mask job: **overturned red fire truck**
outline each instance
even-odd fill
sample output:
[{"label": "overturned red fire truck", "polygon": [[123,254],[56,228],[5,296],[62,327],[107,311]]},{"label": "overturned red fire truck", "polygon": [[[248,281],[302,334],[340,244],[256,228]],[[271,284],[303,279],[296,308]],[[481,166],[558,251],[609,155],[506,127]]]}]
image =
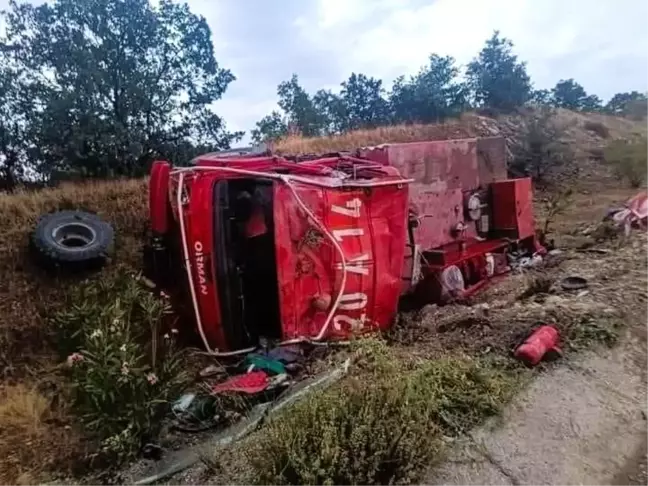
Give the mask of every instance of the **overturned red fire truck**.
[{"label": "overturned red fire truck", "polygon": [[347,339],[355,334],[389,328],[403,295],[422,303],[463,299],[509,269],[508,259],[512,252],[532,254],[543,249],[535,240],[530,178],[507,179],[504,138],[482,138],[391,144],[316,157],[289,158],[271,154],[206,154],[195,159],[189,167],[173,167],[165,161],[154,162],[150,182],[151,239],[145,254],[149,277],[169,293],[181,287],[205,348],[218,355],[245,352],[255,348],[261,339],[282,343]]}]

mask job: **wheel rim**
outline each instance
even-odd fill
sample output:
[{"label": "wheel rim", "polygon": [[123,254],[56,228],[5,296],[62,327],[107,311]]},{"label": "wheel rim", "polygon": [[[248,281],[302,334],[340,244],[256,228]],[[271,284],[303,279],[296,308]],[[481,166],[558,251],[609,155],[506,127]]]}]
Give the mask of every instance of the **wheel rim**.
[{"label": "wheel rim", "polygon": [[53,229],[52,236],[55,242],[68,250],[74,251],[83,249],[90,245],[96,240],[97,236],[95,230],[91,227],[83,223],[77,222],[60,225]]}]

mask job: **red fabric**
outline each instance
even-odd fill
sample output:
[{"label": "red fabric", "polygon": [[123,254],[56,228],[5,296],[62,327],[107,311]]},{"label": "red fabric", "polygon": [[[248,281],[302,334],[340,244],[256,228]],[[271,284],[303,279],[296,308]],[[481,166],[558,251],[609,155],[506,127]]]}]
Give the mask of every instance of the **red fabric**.
[{"label": "red fabric", "polygon": [[267,233],[267,228],[264,219],[263,211],[259,208],[256,208],[253,212],[250,218],[247,222],[245,226],[245,233],[248,238],[252,238]]},{"label": "red fabric", "polygon": [[232,392],[239,392],[247,394],[256,394],[266,389],[268,385],[268,375],[263,371],[254,371],[249,373],[232,377],[223,382],[213,386],[211,390],[215,393]]}]

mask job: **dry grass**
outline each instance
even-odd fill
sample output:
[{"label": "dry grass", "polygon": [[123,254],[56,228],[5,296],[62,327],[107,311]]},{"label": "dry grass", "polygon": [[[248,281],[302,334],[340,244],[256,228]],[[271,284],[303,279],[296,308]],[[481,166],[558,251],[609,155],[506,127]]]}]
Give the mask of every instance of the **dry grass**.
[{"label": "dry grass", "polygon": [[43,442],[47,435],[47,426],[44,422],[48,413],[49,401],[35,389],[28,388],[22,384],[4,388],[0,393],[0,453],[3,458],[0,467],[0,481],[6,483],[15,481],[22,483],[35,481],[35,463],[41,463],[41,458],[35,458],[32,452],[33,445]]},{"label": "dry grass", "polygon": [[5,387],[0,393],[0,423],[2,426],[2,432],[1,436],[4,442],[12,436],[35,438],[43,434],[44,427],[43,422],[49,410],[49,400],[46,398],[34,388],[29,388],[21,384]]},{"label": "dry grass", "polygon": [[[64,401],[63,381],[48,372],[57,366],[59,358],[53,347],[53,331],[50,327],[50,316],[65,301],[64,296],[78,279],[68,279],[63,276],[48,275],[33,264],[27,249],[28,237],[41,214],[62,209],[81,209],[95,212],[114,225],[116,234],[115,262],[93,278],[100,278],[115,273],[121,268],[139,268],[146,217],[146,180],[121,181],[63,185],[57,188],[0,195],[0,272],[3,276],[0,286],[0,354],[1,378],[5,388],[0,398],[0,453],[4,455],[0,472],[0,482],[9,483],[28,479],[29,474],[36,480],[40,471],[50,468],[67,471],[73,464],[80,440],[81,432],[66,411],[65,403],[58,403],[56,414],[43,412],[52,400]],[[43,374],[48,376],[48,387],[42,387]],[[31,385],[36,383],[41,383],[42,395]]]},{"label": "dry grass", "polygon": [[82,209],[95,212],[114,225],[116,234],[116,264],[109,267],[108,271],[119,266],[139,267],[146,216],[146,182],[142,180],[122,181],[64,185],[58,188],[12,194],[0,194],[0,226],[3,230],[0,236],[0,273],[4,277],[0,283],[0,361],[4,380],[10,380],[23,377],[27,373],[29,364],[49,355],[46,344],[49,338],[46,318],[67,291],[69,283],[65,278],[47,275],[33,264],[27,250],[28,238],[40,215],[60,209]]},{"label": "dry grass", "polygon": [[[465,113],[457,119],[441,124],[422,124],[400,125],[353,131],[339,135],[320,137],[304,137],[297,135],[291,135],[274,143],[273,149],[282,154],[305,154],[355,150],[361,147],[375,146],[386,143],[400,143],[485,136],[494,136],[502,134],[508,137],[515,134],[521,119],[533,114],[533,110],[528,110],[521,114],[502,116],[496,120],[472,113]],[[568,127],[566,142],[573,143],[578,153],[584,153],[595,144],[600,142],[600,137],[589,132],[594,124],[600,132],[604,131],[610,139],[628,139],[645,134],[647,130],[645,123],[597,113],[578,113],[558,108],[555,117],[558,124]]]},{"label": "dry grass", "polygon": [[339,135],[323,137],[304,137],[297,135],[292,135],[280,140],[275,143],[273,148],[279,153],[294,154],[319,153],[352,150],[362,147],[374,146],[386,143],[399,143],[464,138],[487,135],[482,124],[488,119],[472,114],[464,114],[458,120],[454,120],[441,124],[422,124],[400,125],[353,131]]},{"label": "dry grass", "polygon": [[[0,454],[2,458],[0,462],[0,484],[15,483],[21,484],[36,483],[43,479],[40,474],[53,466],[62,459],[74,454],[79,448],[78,439],[71,429],[63,427],[56,408],[52,406],[51,400],[35,388],[20,384],[3,388],[0,392]],[[51,426],[58,422],[58,429]]]}]

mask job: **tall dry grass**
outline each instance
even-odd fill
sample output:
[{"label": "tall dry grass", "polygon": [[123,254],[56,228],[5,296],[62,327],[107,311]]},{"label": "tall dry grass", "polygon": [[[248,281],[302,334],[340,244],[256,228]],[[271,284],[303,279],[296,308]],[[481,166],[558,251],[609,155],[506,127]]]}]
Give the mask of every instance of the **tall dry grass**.
[{"label": "tall dry grass", "polygon": [[352,150],[362,147],[379,145],[386,143],[400,143],[463,138],[491,135],[485,128],[486,118],[471,114],[464,114],[458,119],[439,124],[419,124],[386,126],[373,129],[358,130],[337,135],[321,137],[304,137],[297,135],[290,135],[276,142],[272,147],[277,153],[292,154],[321,153]]},{"label": "tall dry grass", "polygon": [[0,484],[37,484],[43,480],[42,472],[52,468],[63,462],[68,463],[70,457],[80,451],[80,444],[78,436],[71,428],[66,428],[61,421],[60,411],[51,400],[34,387],[18,383],[0,389],[0,461]]},{"label": "tall dry grass", "polygon": [[[532,108],[526,108],[515,114],[501,116],[495,119],[471,113],[464,113],[459,118],[438,124],[424,124],[398,125],[359,130],[331,136],[317,137],[305,137],[298,135],[290,135],[271,144],[273,150],[282,154],[312,154],[354,150],[359,148],[387,143],[401,143],[487,136],[495,136],[501,133],[508,137],[512,135],[521,119],[532,117],[537,110]],[[629,138],[646,134],[646,124],[625,118],[596,113],[580,113],[558,108],[555,112],[556,123],[570,125],[569,140],[584,150],[590,145],[590,137],[585,125],[595,123],[603,127],[610,138]]]}]

